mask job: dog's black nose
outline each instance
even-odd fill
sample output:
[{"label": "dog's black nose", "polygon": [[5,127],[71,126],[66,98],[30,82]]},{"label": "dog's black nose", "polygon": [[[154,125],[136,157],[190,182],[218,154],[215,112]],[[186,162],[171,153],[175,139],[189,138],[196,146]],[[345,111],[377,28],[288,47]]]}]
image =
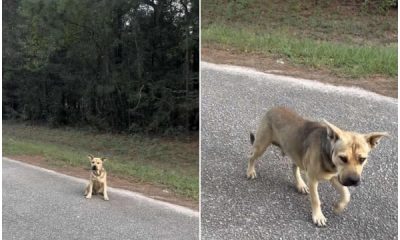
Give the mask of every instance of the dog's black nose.
[{"label": "dog's black nose", "polygon": [[344,186],[358,186],[360,183],[360,177],[357,175],[354,175],[347,177],[343,183]]},{"label": "dog's black nose", "polygon": [[96,166],[94,166],[93,165],[92,170],[97,170]]}]

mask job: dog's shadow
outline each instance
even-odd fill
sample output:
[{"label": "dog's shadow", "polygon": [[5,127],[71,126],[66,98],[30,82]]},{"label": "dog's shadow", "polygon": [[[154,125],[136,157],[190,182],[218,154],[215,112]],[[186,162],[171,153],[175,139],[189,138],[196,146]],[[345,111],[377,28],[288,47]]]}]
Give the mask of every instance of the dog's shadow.
[{"label": "dog's shadow", "polygon": [[[269,189],[260,193],[259,197],[265,199],[269,199],[274,202],[279,202],[279,205],[274,205],[274,209],[279,208],[277,212],[290,212],[290,220],[303,221],[310,224],[310,226],[315,226],[312,221],[311,212],[310,194],[299,193],[297,189],[296,190],[294,177],[284,174],[267,174],[261,170],[257,172],[257,178],[253,180],[245,180],[250,181],[259,181],[257,188]],[[338,215],[334,213],[333,208],[335,201],[339,200],[339,197],[332,186],[327,182],[322,182],[319,187],[319,193],[321,200],[321,205],[324,215],[332,222],[336,222],[344,213]],[[282,215],[277,215],[275,220],[282,220]],[[268,205],[268,202],[264,203]]]},{"label": "dog's shadow", "polygon": [[[274,205],[274,209],[279,208],[281,209],[278,211],[287,212],[291,212],[291,219],[300,219],[303,221],[312,223],[311,214],[311,207],[310,198],[309,194],[300,193],[296,188],[294,178],[288,177],[288,175],[262,173],[262,171],[257,171],[257,178],[252,180],[248,180],[246,176],[245,179],[250,182],[257,181],[257,186],[253,187],[259,189],[260,187],[264,191],[258,192],[258,197],[262,199],[269,199],[273,202],[279,202],[279,205]],[[326,212],[326,217],[331,217],[333,211],[329,210],[329,215],[327,210]],[[280,215],[276,217],[279,221],[282,216]],[[268,202],[264,203],[268,205]]]}]

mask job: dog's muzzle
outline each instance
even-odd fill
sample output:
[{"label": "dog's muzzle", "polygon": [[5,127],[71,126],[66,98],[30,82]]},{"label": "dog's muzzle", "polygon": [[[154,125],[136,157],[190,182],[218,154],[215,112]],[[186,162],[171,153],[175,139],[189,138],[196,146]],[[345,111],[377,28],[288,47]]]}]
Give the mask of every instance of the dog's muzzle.
[{"label": "dog's muzzle", "polygon": [[92,169],[93,170],[97,171],[97,167],[95,166],[93,166]]},{"label": "dog's muzzle", "polygon": [[342,185],[347,186],[356,186],[360,185],[360,176],[356,175],[351,175],[349,176],[342,180],[344,181],[340,181]]}]

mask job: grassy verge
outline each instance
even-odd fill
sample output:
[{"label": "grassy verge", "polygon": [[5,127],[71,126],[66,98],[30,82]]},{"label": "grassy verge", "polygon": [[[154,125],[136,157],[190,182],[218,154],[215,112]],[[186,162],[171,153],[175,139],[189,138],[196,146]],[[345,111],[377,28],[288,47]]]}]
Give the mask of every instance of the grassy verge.
[{"label": "grassy verge", "polygon": [[392,44],[388,46],[360,46],[322,41],[318,41],[311,39],[299,39],[282,32],[268,33],[258,33],[217,24],[214,24],[202,30],[202,40],[207,43],[221,44],[226,47],[232,47],[244,52],[254,52],[277,57],[282,57],[296,64],[301,64],[319,69],[328,69],[339,75],[353,77],[360,77],[377,74],[393,77],[397,76],[397,44]]},{"label": "grassy verge", "polygon": [[207,47],[229,49],[250,53],[254,53],[273,58],[283,58],[287,62],[323,70],[327,70],[342,77],[360,78],[377,75],[392,78],[397,77],[397,9],[380,10],[370,11],[357,3],[345,3],[341,1],[297,1],[285,0],[281,1],[245,0],[236,1],[214,0],[203,0],[202,5],[202,44]]},{"label": "grassy verge", "polygon": [[139,136],[133,136],[95,133],[70,129],[50,129],[45,127],[29,126],[7,122],[3,122],[3,156],[22,155],[43,156],[49,164],[57,166],[88,167],[87,154],[109,157],[109,161],[106,163],[107,171],[116,176],[132,178],[139,181],[163,185],[182,196],[198,200],[198,141],[194,140],[188,143],[172,139],[167,139]]}]

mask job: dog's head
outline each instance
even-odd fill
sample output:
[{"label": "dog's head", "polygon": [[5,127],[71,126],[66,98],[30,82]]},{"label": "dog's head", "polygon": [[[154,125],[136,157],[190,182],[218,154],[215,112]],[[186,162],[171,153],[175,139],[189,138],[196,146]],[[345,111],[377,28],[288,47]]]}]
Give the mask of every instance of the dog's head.
[{"label": "dog's head", "polygon": [[324,120],[327,127],[327,135],[331,145],[331,158],[338,171],[338,179],[341,184],[345,186],[356,186],[360,184],[362,170],[367,161],[370,150],[375,147],[383,136],[388,136],[388,133],[384,132],[374,132],[366,134],[345,131]]},{"label": "dog's head", "polygon": [[103,168],[103,162],[104,162],[108,159],[104,158],[98,158],[91,155],[88,155],[89,160],[91,164],[91,170],[98,172]]}]

